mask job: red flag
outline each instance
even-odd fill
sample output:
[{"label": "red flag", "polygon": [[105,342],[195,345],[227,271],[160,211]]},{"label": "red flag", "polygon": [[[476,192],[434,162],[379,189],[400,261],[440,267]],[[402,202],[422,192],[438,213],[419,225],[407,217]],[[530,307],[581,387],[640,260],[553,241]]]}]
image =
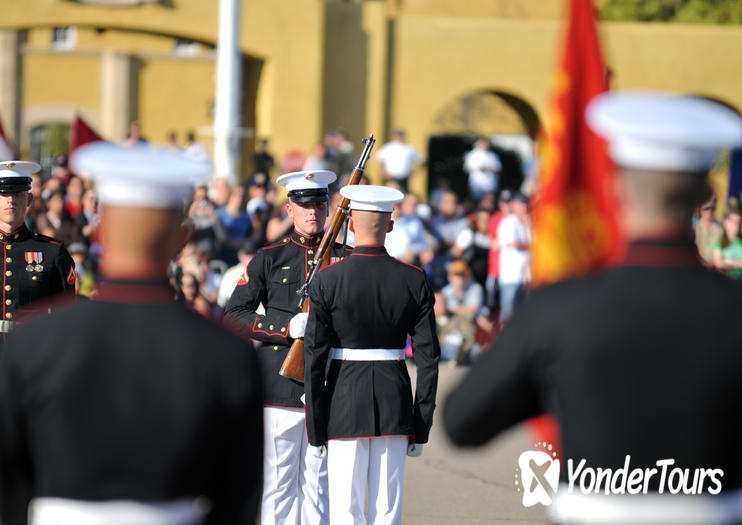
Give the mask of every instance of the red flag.
[{"label": "red flag", "polygon": [[0,161],[7,160],[14,160],[16,157],[14,144],[6,137],[1,120],[0,122]]},{"label": "red flag", "polygon": [[[589,272],[619,258],[625,247],[619,227],[618,212],[613,185],[613,168],[604,142],[588,128],[584,118],[586,106],[592,98],[608,89],[607,72],[601,54],[595,19],[596,13],[592,0],[570,0],[570,14],[562,58],[555,75],[550,112],[546,121],[544,155],[539,180],[539,187],[533,207],[532,281],[534,285],[546,284]],[[549,414],[531,420],[530,426],[537,439],[550,443],[558,452],[561,447],[558,422]]]},{"label": "red flag", "polygon": [[96,132],[76,113],[72,123],[70,137],[70,157],[76,148],[88,143],[105,140]]},{"label": "red flag", "polygon": [[546,145],[533,212],[532,277],[535,285],[545,284],[592,271],[620,257],[625,245],[619,228],[617,203],[614,192],[612,164],[608,156],[606,144],[588,128],[584,117],[586,106],[592,98],[608,89],[606,69],[601,54],[596,25],[596,11],[592,0],[570,0],[570,15],[562,59],[556,71],[551,110],[546,122]]}]

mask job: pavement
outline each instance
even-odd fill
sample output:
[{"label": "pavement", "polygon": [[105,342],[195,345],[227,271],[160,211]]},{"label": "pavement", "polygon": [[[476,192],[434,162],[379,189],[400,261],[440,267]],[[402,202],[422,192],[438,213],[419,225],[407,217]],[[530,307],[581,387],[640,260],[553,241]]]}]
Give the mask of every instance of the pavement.
[{"label": "pavement", "polygon": [[[469,449],[456,449],[446,437],[442,423],[442,407],[447,393],[464,378],[467,368],[451,368],[442,363],[440,370],[437,407],[429,442],[420,458],[407,458],[403,507],[403,525],[464,525],[497,524],[542,525],[548,523],[545,508],[539,504],[528,509],[522,506],[520,493],[516,492],[515,477],[518,458],[520,453],[533,447],[533,441],[523,426],[516,427],[504,433],[481,448]],[[415,385],[415,366],[409,366],[410,374]]]}]

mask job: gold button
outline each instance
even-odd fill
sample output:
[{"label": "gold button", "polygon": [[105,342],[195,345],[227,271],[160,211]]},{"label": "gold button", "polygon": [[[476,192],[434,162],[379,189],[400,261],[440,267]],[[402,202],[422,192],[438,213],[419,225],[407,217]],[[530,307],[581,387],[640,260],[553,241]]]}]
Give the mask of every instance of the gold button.
[{"label": "gold button", "polygon": [[284,283],[288,282],[287,281],[287,278],[283,278],[282,281]]},{"label": "gold button", "polygon": [[12,276],[12,271],[9,270],[5,272],[5,275],[9,277]]},{"label": "gold button", "polygon": [[32,280],[36,281],[37,279],[38,281],[38,278],[35,274],[33,277],[32,275]]},{"label": "gold button", "polygon": [[7,250],[11,250],[12,246],[8,244],[8,245],[5,246],[6,251]]},{"label": "gold button", "polygon": [[7,312],[5,315],[5,316],[7,319],[11,319],[13,316],[14,315],[10,312]]},{"label": "gold button", "polygon": [[290,239],[286,238],[282,241],[284,242],[288,242],[288,240]]},{"label": "gold button", "polygon": [[303,242],[305,241],[305,238],[304,237],[300,237],[300,241]]},{"label": "gold button", "polygon": [[12,258],[8,257],[5,259],[6,263],[10,263],[12,262]]},{"label": "gold button", "polygon": [[269,325],[269,330],[273,330],[274,329],[274,325]]},{"label": "gold button", "polygon": [[314,253],[313,250],[308,250],[308,254],[311,255]]},{"label": "gold button", "polygon": [[258,328],[262,328],[262,323],[258,323]]},{"label": "gold button", "polygon": [[8,306],[12,304],[12,300],[11,299],[7,299],[5,302],[6,306],[7,304]]},{"label": "gold button", "polygon": [[280,330],[281,332],[285,332],[286,328],[284,327],[283,326]]},{"label": "gold button", "polygon": [[273,349],[275,351],[277,351],[279,347],[278,346],[274,346]]},{"label": "gold button", "polygon": [[19,234],[16,233],[14,236],[14,239],[18,239],[19,238]]},{"label": "gold button", "polygon": [[4,291],[11,291],[12,288],[11,285],[5,285],[4,289],[6,290]]}]

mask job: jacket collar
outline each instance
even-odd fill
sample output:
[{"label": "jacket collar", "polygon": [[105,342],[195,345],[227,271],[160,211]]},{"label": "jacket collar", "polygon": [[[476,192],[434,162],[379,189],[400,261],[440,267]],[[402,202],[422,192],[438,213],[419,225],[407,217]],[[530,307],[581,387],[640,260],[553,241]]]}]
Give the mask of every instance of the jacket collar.
[{"label": "jacket collar", "polygon": [[15,230],[9,233],[0,230],[0,242],[6,243],[6,244],[20,241],[24,239],[30,235],[30,232],[24,224]]},{"label": "jacket collar", "polygon": [[308,236],[301,234],[294,229],[290,235],[291,240],[295,243],[305,248],[313,248],[319,245],[323,235],[323,231],[313,236]]},{"label": "jacket collar", "polygon": [[388,254],[384,246],[378,245],[361,245],[356,247],[355,246],[351,255],[388,255]]},{"label": "jacket collar", "polygon": [[106,280],[101,284],[98,292],[94,297],[94,301],[98,301],[129,304],[167,304],[175,302],[175,292],[165,279],[153,281],[143,280]]},{"label": "jacket collar", "polygon": [[690,235],[682,235],[672,237],[639,239],[632,241],[629,245],[624,258],[618,266],[649,267],[701,267],[702,265],[696,245]]}]

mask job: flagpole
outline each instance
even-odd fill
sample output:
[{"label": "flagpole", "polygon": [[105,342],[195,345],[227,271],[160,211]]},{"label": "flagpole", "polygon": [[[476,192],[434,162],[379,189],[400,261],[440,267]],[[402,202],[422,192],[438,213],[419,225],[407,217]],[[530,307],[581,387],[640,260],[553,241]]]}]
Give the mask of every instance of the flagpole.
[{"label": "flagpole", "polygon": [[219,177],[226,177],[232,184],[236,182],[239,169],[241,109],[241,57],[239,47],[240,23],[240,0],[220,0],[216,73],[216,85],[214,131],[214,153],[215,175]]}]

